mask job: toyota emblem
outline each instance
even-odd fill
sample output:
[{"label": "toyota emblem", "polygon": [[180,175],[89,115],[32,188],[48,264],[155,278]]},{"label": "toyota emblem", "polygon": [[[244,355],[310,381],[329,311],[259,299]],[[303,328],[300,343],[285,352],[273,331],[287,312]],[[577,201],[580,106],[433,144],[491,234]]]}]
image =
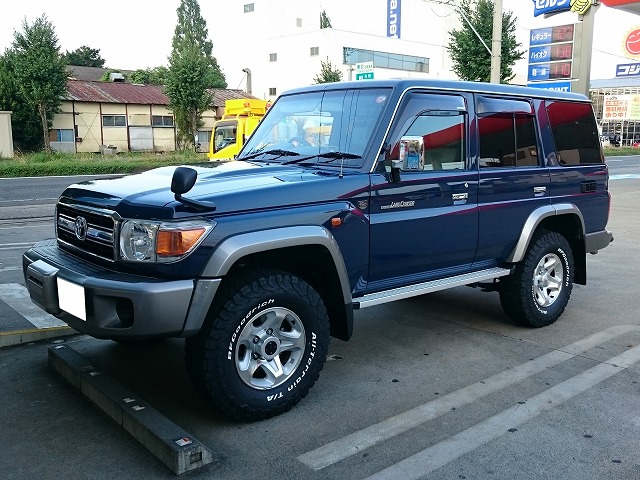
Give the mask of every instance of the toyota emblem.
[{"label": "toyota emblem", "polygon": [[87,231],[87,222],[85,218],[79,215],[74,222],[74,229],[77,239],[84,241],[86,237]]}]

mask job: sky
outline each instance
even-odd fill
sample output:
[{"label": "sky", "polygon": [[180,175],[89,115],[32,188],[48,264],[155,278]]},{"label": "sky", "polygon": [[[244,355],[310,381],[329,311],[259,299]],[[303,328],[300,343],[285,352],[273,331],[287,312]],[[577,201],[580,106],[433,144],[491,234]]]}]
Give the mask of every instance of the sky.
[{"label": "sky", "polygon": [[[50,0],[19,0],[5,4],[0,18],[0,54],[12,44],[14,30],[20,31],[24,19],[31,23],[44,13],[54,27],[59,40],[61,51],[71,51],[83,45],[98,49],[108,68],[126,69],[151,68],[166,64],[171,47],[171,40],[177,19],[176,11],[180,0],[110,0],[106,2],[97,2],[89,0],[63,0],[55,3]],[[634,28],[640,28],[640,16],[615,10],[602,5],[596,13],[591,75],[591,79],[614,78],[616,64],[635,62],[623,56],[622,47],[624,36]],[[546,19],[533,16],[533,0],[503,0],[503,9],[512,11],[518,21],[517,38],[524,48],[528,47],[529,29],[573,23],[577,22],[577,14],[565,13]],[[215,41],[215,21],[224,21],[224,16],[221,12],[221,0],[200,0],[201,13],[207,22],[210,36],[214,41],[214,55],[217,48],[229,48]],[[363,0],[322,0],[322,5],[334,22],[342,2]],[[526,75],[527,61],[521,61],[516,66],[516,74]],[[366,21],[367,13],[377,18],[385,13],[363,11],[362,21]],[[230,88],[237,88],[232,83],[234,77],[227,75]]]}]

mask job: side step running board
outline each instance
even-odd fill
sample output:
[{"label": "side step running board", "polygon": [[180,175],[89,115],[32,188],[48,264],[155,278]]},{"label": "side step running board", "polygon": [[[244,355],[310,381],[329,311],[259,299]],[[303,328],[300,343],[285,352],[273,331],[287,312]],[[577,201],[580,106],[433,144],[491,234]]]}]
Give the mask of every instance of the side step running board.
[{"label": "side step running board", "polygon": [[393,289],[369,294],[359,297],[353,299],[353,305],[354,309],[363,308],[389,302],[455,287],[490,280],[510,274],[510,269],[496,267],[489,269],[478,271],[456,276]]}]

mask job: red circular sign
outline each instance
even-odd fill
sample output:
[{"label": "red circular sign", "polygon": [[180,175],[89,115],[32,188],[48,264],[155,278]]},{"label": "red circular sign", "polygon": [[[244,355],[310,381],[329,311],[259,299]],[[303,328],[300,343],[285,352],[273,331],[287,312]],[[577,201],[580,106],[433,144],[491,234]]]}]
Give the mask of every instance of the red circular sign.
[{"label": "red circular sign", "polygon": [[640,55],[640,27],[631,31],[627,36],[624,43],[625,47],[627,53],[633,56]]}]

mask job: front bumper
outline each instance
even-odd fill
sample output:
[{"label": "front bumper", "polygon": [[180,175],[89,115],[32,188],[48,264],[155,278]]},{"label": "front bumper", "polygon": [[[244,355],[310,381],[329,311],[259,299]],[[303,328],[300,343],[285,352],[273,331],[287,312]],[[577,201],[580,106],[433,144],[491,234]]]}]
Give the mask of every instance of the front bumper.
[{"label": "front bumper", "polygon": [[49,313],[64,321],[77,331],[99,338],[122,339],[138,339],[187,336],[195,334],[200,328],[221,279],[166,280],[116,272],[90,264],[59,249],[54,238],[39,243],[23,254],[23,271],[27,288],[33,302]]}]

